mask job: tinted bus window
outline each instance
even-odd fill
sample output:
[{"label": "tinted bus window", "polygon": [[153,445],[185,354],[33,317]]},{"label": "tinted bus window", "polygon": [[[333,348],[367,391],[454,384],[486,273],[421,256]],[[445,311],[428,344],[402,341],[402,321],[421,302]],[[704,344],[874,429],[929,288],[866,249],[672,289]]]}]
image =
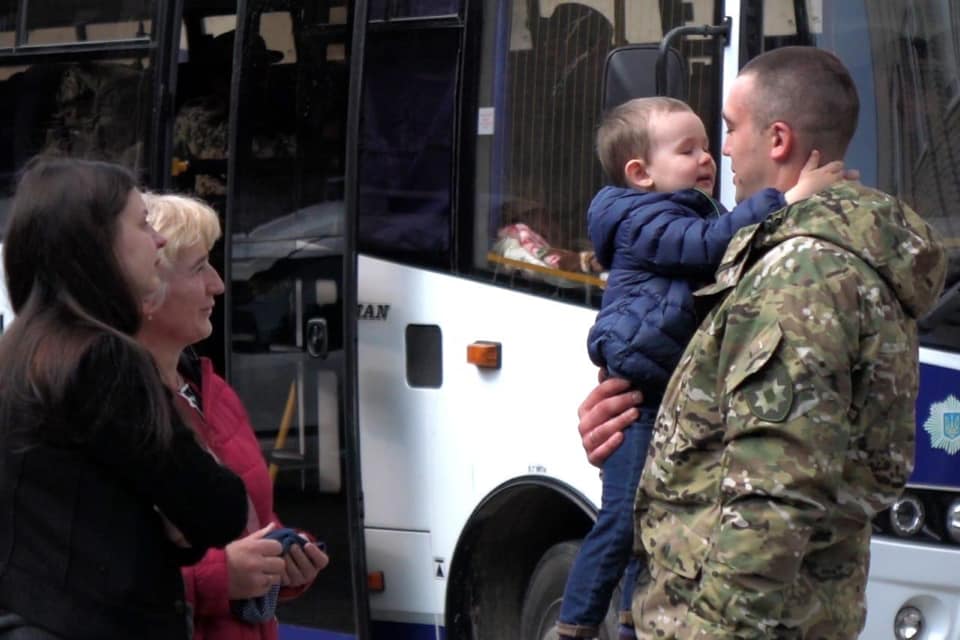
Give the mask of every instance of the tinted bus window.
[{"label": "tinted bus window", "polygon": [[[215,140],[195,149],[193,166],[203,166],[203,154],[211,158],[205,182],[193,184],[207,200],[222,202],[228,186],[224,178],[228,161],[233,163],[227,246],[229,266],[230,381],[244,402],[262,448],[276,468],[274,483],[275,511],[284,522],[314,533],[326,542],[332,562],[308,592],[282,605],[277,615],[282,624],[354,632],[356,621],[350,574],[350,548],[344,498],[344,421],[340,393],[344,386],[344,186],[346,107],[349,92],[348,21],[330,25],[330,11],[318,10],[314,2],[255,2],[242,49],[238,100],[231,99],[228,112],[235,120],[236,137],[229,139],[229,152]],[[235,38],[229,30],[213,38],[214,44]],[[228,89],[231,58],[220,55],[220,70],[225,59]],[[208,98],[199,95],[184,106]],[[224,119],[223,136],[231,135]]]},{"label": "tinted bus window", "polygon": [[[22,41],[17,45],[40,45],[119,40],[149,37],[156,4],[155,0],[33,0],[25,3],[10,0],[0,3],[0,30],[12,33],[18,23],[26,26]],[[15,41],[11,38],[0,40],[0,46],[12,46]],[[25,16],[18,13],[22,6]]]},{"label": "tinted bus window", "polygon": [[359,245],[361,251],[422,265],[448,266],[451,238],[452,173],[457,57],[460,35],[456,29],[431,30],[368,34],[359,162]]},{"label": "tinted bus window", "polygon": [[144,57],[118,61],[56,62],[0,68],[0,192],[5,197],[0,207],[0,228],[5,227],[6,200],[12,191],[16,171],[32,156],[41,153],[110,161],[122,164],[141,174],[145,167],[145,143],[148,137],[152,80],[148,67],[149,59]]},{"label": "tinted bus window", "polygon": [[[583,303],[598,305],[603,281],[600,266],[593,260],[586,225],[586,210],[594,194],[604,183],[594,147],[595,130],[601,116],[602,75],[606,56],[616,46],[638,43],[657,44],[668,30],[681,25],[715,22],[716,3],[629,2],[621,15],[611,3],[586,3],[566,1],[503,0],[489,3],[492,10],[483,16],[482,62],[478,110],[466,117],[476,124],[476,189],[470,248],[470,269],[480,276],[510,286]],[[707,123],[716,122],[717,104],[713,39],[694,37],[685,39],[682,49],[689,70],[688,101]]]},{"label": "tinted bus window", "polygon": [[935,228],[950,257],[945,293],[938,308],[920,322],[922,343],[960,350],[960,302],[954,288],[960,280],[960,212],[955,205],[960,197],[960,6],[946,0],[929,0],[916,2],[892,3],[882,2],[809,4],[805,22],[797,18],[789,4],[764,5],[762,46],[766,49],[793,44],[812,44],[836,52],[850,70],[857,85],[861,103],[859,126],[846,156],[847,164],[860,170],[863,182],[902,198]]},{"label": "tinted bus window", "polygon": [[460,11],[462,0],[370,0],[368,11],[369,20],[393,20],[397,19],[451,15],[456,14]]}]

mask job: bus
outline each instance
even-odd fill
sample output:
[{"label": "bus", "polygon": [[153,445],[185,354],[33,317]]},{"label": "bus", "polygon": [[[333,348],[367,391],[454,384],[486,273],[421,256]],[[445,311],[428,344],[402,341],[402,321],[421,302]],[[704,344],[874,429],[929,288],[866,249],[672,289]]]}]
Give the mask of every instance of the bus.
[{"label": "bus", "polygon": [[[917,465],[903,499],[875,519],[865,639],[960,638],[960,332],[960,223],[955,212],[960,188],[960,7],[946,0],[35,0],[2,0],[0,9],[0,227],[19,166],[39,152],[119,161],[137,171],[147,189],[187,192],[208,201],[221,215],[225,234],[211,256],[227,285],[210,339],[199,345],[240,393],[274,472],[278,515],[326,541],[332,562],[309,592],[279,609],[282,638],[420,638],[545,640],[552,637],[567,572],[600,504],[599,472],[586,462],[575,428],[577,406],[598,379],[584,346],[605,285],[586,236],[585,207],[604,180],[593,150],[594,129],[604,108],[636,95],[670,94],[687,100],[707,125],[720,170],[716,197],[733,205],[730,163],[722,157],[721,99],[741,66],[763,51],[796,44],[827,48],[845,60],[861,95],[860,124],[846,160],[866,182],[908,201],[937,231],[951,255],[946,292],[921,324],[921,386],[917,409]],[[610,611],[600,638],[615,638],[616,611]]]}]

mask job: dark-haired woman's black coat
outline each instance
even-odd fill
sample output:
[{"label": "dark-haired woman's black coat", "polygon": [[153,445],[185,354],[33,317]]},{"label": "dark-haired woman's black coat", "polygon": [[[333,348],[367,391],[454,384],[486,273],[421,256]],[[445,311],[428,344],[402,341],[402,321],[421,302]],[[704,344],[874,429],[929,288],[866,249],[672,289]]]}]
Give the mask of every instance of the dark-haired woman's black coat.
[{"label": "dark-haired woman's black coat", "polygon": [[[121,363],[131,362],[121,351],[131,348],[118,338],[104,336],[85,354],[63,401],[33,408],[22,417],[26,424],[3,425],[0,447],[0,607],[17,613],[30,622],[65,638],[80,640],[114,638],[162,639],[187,638],[187,614],[179,566],[195,562],[210,546],[223,546],[237,537],[246,523],[247,498],[242,482],[202,450],[187,427],[177,424],[171,447],[163,454],[144,446],[138,428],[146,411],[143,379]],[[180,549],[168,541],[158,509],[192,542],[191,550]],[[46,435],[42,441],[18,435],[22,427],[30,434],[40,422]]]}]

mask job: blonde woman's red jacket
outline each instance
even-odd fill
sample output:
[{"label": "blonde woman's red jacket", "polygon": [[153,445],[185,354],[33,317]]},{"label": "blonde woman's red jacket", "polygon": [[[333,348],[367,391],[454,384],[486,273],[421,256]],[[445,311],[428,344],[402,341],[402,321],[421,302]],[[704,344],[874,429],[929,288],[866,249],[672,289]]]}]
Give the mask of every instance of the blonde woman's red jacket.
[{"label": "blonde woman's red jacket", "polygon": [[[280,524],[273,510],[273,489],[268,470],[247,413],[239,397],[226,381],[216,373],[210,360],[200,357],[200,400],[202,416],[181,397],[177,397],[178,407],[182,412],[189,413],[191,422],[202,442],[223,464],[241,478],[245,486],[256,521],[251,518],[248,524],[248,531],[254,531],[272,522]],[[276,640],[278,636],[277,620],[252,625],[235,618],[230,611],[226,557],[224,549],[211,549],[194,566],[184,567],[182,572],[187,600],[194,609],[194,640]],[[293,598],[305,591],[305,587],[281,589],[280,600]]]}]

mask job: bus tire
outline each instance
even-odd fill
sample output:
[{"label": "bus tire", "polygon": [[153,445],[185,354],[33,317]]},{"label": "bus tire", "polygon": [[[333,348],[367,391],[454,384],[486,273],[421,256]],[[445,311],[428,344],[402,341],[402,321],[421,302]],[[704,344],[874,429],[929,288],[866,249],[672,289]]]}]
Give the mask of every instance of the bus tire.
[{"label": "bus tire", "polygon": [[[557,635],[554,627],[560,612],[561,603],[568,576],[580,547],[580,541],[571,540],[558,543],[547,549],[534,569],[524,597],[521,613],[521,632],[520,637],[524,640],[557,640]],[[615,608],[611,607],[599,631],[599,640],[615,640],[617,631],[617,618]],[[619,587],[614,595],[613,603],[619,599]]]}]

